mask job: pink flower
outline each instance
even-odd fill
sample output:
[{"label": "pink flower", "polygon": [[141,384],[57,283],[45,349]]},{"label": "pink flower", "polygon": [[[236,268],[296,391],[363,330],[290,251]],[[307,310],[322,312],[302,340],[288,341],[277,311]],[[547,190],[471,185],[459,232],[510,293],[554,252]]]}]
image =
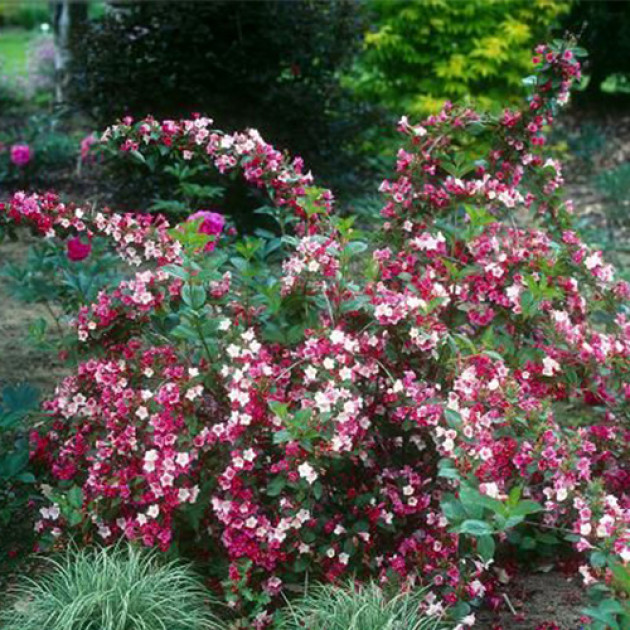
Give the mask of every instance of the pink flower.
[{"label": "pink flower", "polygon": [[70,261],[77,262],[85,259],[90,255],[92,247],[90,242],[85,243],[78,236],[72,238],[67,241],[67,256]]},{"label": "pink flower", "polygon": [[30,147],[26,144],[16,144],[11,146],[10,153],[10,158],[13,164],[20,167],[24,166],[30,162],[32,156]]},{"label": "pink flower", "polygon": [[[201,210],[189,216],[188,221],[198,221],[199,219],[203,219],[199,227],[198,232],[204,234],[215,236],[220,235],[223,230],[225,223],[224,215],[210,211],[205,210]],[[217,242],[213,241],[206,244],[205,251],[209,252],[214,250],[216,243]]]},{"label": "pink flower", "polygon": [[91,147],[98,142],[96,135],[93,133],[87,135],[81,140],[80,147],[80,151],[81,161],[86,161],[91,157],[90,155]]}]

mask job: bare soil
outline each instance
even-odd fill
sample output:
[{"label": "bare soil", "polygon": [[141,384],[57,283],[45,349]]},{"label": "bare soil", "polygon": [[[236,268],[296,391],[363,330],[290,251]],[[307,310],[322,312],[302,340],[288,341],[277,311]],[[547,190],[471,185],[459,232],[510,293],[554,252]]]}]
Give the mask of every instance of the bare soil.
[{"label": "bare soil", "polygon": [[531,573],[519,574],[505,589],[504,604],[498,612],[484,611],[476,615],[478,623],[474,627],[483,630],[535,630],[543,623],[554,623],[562,630],[580,630],[585,624],[580,623],[581,609],[587,606],[585,594],[580,578],[576,576],[569,578],[564,574],[556,571],[546,573]]},{"label": "bare soil", "polygon": [[[0,385],[26,381],[39,388],[42,394],[50,393],[56,384],[66,373],[60,361],[46,352],[36,349],[28,340],[28,327],[40,317],[51,319],[43,306],[26,304],[12,297],[8,292],[6,280],[0,276]],[[5,242],[0,245],[0,267],[6,262],[14,262],[22,260],[26,249],[25,242]]]}]

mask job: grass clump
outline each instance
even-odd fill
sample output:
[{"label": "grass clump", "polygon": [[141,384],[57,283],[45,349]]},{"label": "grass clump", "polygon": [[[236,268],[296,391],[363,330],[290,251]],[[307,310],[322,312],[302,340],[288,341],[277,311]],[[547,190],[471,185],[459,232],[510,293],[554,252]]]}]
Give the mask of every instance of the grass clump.
[{"label": "grass clump", "polygon": [[314,587],[297,603],[289,606],[289,611],[284,628],[288,630],[365,630],[434,630],[438,628],[439,620],[427,616],[420,607],[426,595],[425,591],[419,590],[399,593],[390,597],[376,584],[371,583],[364,585],[350,584],[344,587],[328,585]]},{"label": "grass clump", "polygon": [[155,553],[147,553],[130,546],[70,551],[60,559],[49,560],[51,569],[36,579],[26,578],[15,588],[13,605],[0,614],[0,627],[4,630],[219,630],[223,627],[208,608],[209,594],[188,567],[177,562],[161,563]]}]

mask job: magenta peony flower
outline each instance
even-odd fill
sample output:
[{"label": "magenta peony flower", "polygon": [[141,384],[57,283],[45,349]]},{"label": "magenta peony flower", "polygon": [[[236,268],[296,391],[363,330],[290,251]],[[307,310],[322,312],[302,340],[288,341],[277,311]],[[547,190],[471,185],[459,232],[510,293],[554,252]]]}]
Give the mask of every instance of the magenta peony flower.
[{"label": "magenta peony flower", "polygon": [[25,144],[16,144],[11,146],[10,153],[10,158],[14,165],[21,167],[24,166],[30,162],[32,155],[29,145]]},{"label": "magenta peony flower", "polygon": [[78,236],[72,238],[67,241],[67,256],[70,261],[77,262],[85,259],[90,255],[92,247],[90,242],[83,242]]},{"label": "magenta peony flower", "polygon": [[[221,214],[206,210],[201,210],[188,217],[187,221],[196,221],[200,219],[203,219],[199,227],[198,232],[204,234],[218,236],[223,230],[225,223],[225,218]],[[206,244],[205,251],[213,251],[217,242],[213,241]]]}]

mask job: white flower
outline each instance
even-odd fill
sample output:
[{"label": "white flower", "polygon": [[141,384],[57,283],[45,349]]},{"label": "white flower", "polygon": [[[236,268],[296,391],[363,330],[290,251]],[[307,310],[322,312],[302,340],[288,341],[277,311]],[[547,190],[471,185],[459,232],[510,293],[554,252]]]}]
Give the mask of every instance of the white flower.
[{"label": "white flower", "polygon": [[344,332],[338,329],[336,329],[331,333],[330,337],[330,341],[334,344],[341,344],[344,342],[345,336]]},{"label": "white flower", "polygon": [[193,401],[200,396],[203,392],[203,385],[197,385],[188,390],[185,396],[188,400]]},{"label": "white flower", "polygon": [[190,456],[188,453],[184,452],[180,452],[176,455],[175,460],[176,462],[179,466],[184,467],[190,462]]},{"label": "white flower", "polygon": [[494,482],[486,483],[480,484],[479,491],[483,494],[492,498],[498,498],[499,492],[498,485]]},{"label": "white flower", "polygon": [[155,504],[149,507],[146,513],[148,517],[153,518],[157,518],[158,514],[159,516],[160,510],[159,505]]},{"label": "white flower", "polygon": [[57,520],[60,514],[60,510],[57,504],[53,504],[50,508],[44,508],[46,507],[40,509],[40,513],[44,519]]},{"label": "white flower", "polygon": [[559,363],[547,355],[543,360],[543,375],[548,376],[553,376],[555,372],[559,371],[560,367]]},{"label": "white flower", "polygon": [[592,254],[585,259],[585,265],[587,269],[591,270],[598,266],[602,264],[602,259],[601,252],[597,251]]},{"label": "white flower", "polygon": [[156,449],[145,452],[143,469],[147,472],[151,472],[155,470],[155,463],[158,459],[159,455]]},{"label": "white flower", "polygon": [[307,480],[308,483],[312,485],[318,477],[318,475],[312,466],[307,462],[303,462],[298,468],[299,476]]}]

